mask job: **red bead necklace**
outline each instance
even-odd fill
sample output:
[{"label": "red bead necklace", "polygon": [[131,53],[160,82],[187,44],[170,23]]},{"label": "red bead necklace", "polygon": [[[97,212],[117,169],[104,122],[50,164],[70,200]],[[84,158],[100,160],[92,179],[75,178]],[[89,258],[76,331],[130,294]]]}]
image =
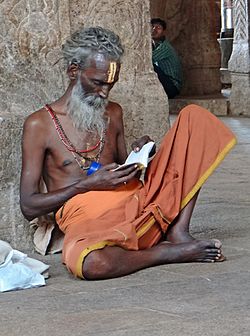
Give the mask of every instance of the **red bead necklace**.
[{"label": "red bead necklace", "polygon": [[[97,143],[93,146],[89,148],[83,150],[77,149],[75,147],[69,139],[66,134],[58,118],[54,112],[49,105],[45,105],[46,110],[48,111],[54,123],[54,125],[58,134],[60,139],[67,149],[71,152],[73,152],[79,154],[88,153],[93,151],[99,147],[103,149],[104,143],[105,131],[103,131],[100,138]],[[103,144],[102,145],[102,146],[99,145]]]}]

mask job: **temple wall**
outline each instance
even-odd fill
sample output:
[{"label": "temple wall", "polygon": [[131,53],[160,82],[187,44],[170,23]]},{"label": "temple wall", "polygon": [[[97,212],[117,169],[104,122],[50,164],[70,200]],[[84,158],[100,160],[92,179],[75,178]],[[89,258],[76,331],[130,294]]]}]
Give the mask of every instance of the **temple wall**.
[{"label": "temple wall", "polygon": [[81,25],[88,26],[99,25],[113,30],[120,35],[126,50],[119,82],[113,90],[111,97],[122,105],[124,109],[124,116],[128,143],[134,139],[146,133],[158,142],[169,127],[168,116],[168,100],[152,68],[151,61],[151,50],[149,1],[93,0],[49,0],[45,1],[23,0],[1,0],[0,5],[0,100],[1,106],[0,119],[1,163],[0,174],[1,178],[0,201],[0,238],[9,241],[15,248],[30,248],[30,228],[20,213],[18,192],[21,161],[20,149],[21,145],[21,132],[24,119],[27,115],[62,95],[67,85],[67,79],[65,75],[65,67],[60,58],[60,48],[67,36]]},{"label": "temple wall", "polygon": [[182,62],[184,75],[184,86],[181,92],[181,96],[216,94],[220,92],[221,87],[220,76],[220,48],[217,39],[216,32],[218,29],[218,16],[216,13],[216,2],[209,0],[173,0],[169,1],[161,0],[150,0],[151,10],[151,17],[160,17],[166,20],[167,24],[167,37],[178,52]]}]

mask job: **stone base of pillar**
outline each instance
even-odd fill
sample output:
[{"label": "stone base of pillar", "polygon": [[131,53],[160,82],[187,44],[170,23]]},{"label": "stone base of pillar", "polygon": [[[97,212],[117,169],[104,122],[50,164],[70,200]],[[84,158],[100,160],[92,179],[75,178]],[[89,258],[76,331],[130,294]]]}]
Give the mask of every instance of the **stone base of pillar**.
[{"label": "stone base of pillar", "polygon": [[220,68],[221,82],[223,85],[224,86],[230,86],[231,88],[231,75],[230,71],[226,68]]},{"label": "stone base of pillar", "polygon": [[245,116],[250,116],[250,108],[249,110],[250,102],[250,94],[249,96],[250,88],[250,74],[236,73],[231,73],[232,86],[231,90],[231,94],[229,99],[230,103],[230,114],[240,116],[240,115]]}]

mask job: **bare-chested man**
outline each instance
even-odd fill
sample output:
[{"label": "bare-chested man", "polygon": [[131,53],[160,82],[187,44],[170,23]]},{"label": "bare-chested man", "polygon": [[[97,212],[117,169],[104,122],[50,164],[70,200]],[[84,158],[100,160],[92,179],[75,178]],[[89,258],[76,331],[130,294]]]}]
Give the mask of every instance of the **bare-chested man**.
[{"label": "bare-chested man", "polygon": [[[67,72],[70,82],[65,94],[58,100],[30,115],[25,121],[23,133],[23,153],[21,183],[21,208],[24,215],[28,220],[52,212],[61,230],[65,233],[63,251],[63,260],[69,270],[77,276],[88,279],[104,279],[126,275],[144,268],[163,264],[185,262],[212,262],[222,260],[221,243],[217,240],[195,240],[189,233],[189,223],[200,187],[235,143],[234,135],[219,120],[204,109],[193,105],[186,108],[181,112],[173,128],[167,133],[159,150],[151,162],[146,174],[144,184],[138,178],[139,169],[136,164],[114,172],[115,167],[125,161],[127,154],[124,138],[122,109],[118,104],[107,100],[109,92],[118,80],[123,49],[118,36],[108,30],[99,27],[79,30],[63,45],[63,54],[68,64]],[[137,152],[149,139],[148,135],[133,143],[132,148]],[[39,190],[39,182],[43,178],[49,191],[43,194]]]}]

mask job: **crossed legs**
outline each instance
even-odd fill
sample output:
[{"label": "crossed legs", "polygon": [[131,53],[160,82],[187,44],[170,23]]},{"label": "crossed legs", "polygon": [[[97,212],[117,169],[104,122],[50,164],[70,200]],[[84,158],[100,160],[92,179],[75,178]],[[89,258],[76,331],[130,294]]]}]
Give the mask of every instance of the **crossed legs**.
[{"label": "crossed legs", "polygon": [[126,250],[119,247],[106,247],[100,250],[92,251],[85,259],[83,265],[83,274],[86,279],[93,280],[113,278],[127,275],[142,269],[164,264],[188,262],[211,262],[218,261],[221,257],[221,242],[217,240],[195,240],[189,233],[189,224],[198,195],[198,192],[187,205],[183,209],[171,225],[166,235],[167,241],[162,242],[152,248],[136,251]]}]

